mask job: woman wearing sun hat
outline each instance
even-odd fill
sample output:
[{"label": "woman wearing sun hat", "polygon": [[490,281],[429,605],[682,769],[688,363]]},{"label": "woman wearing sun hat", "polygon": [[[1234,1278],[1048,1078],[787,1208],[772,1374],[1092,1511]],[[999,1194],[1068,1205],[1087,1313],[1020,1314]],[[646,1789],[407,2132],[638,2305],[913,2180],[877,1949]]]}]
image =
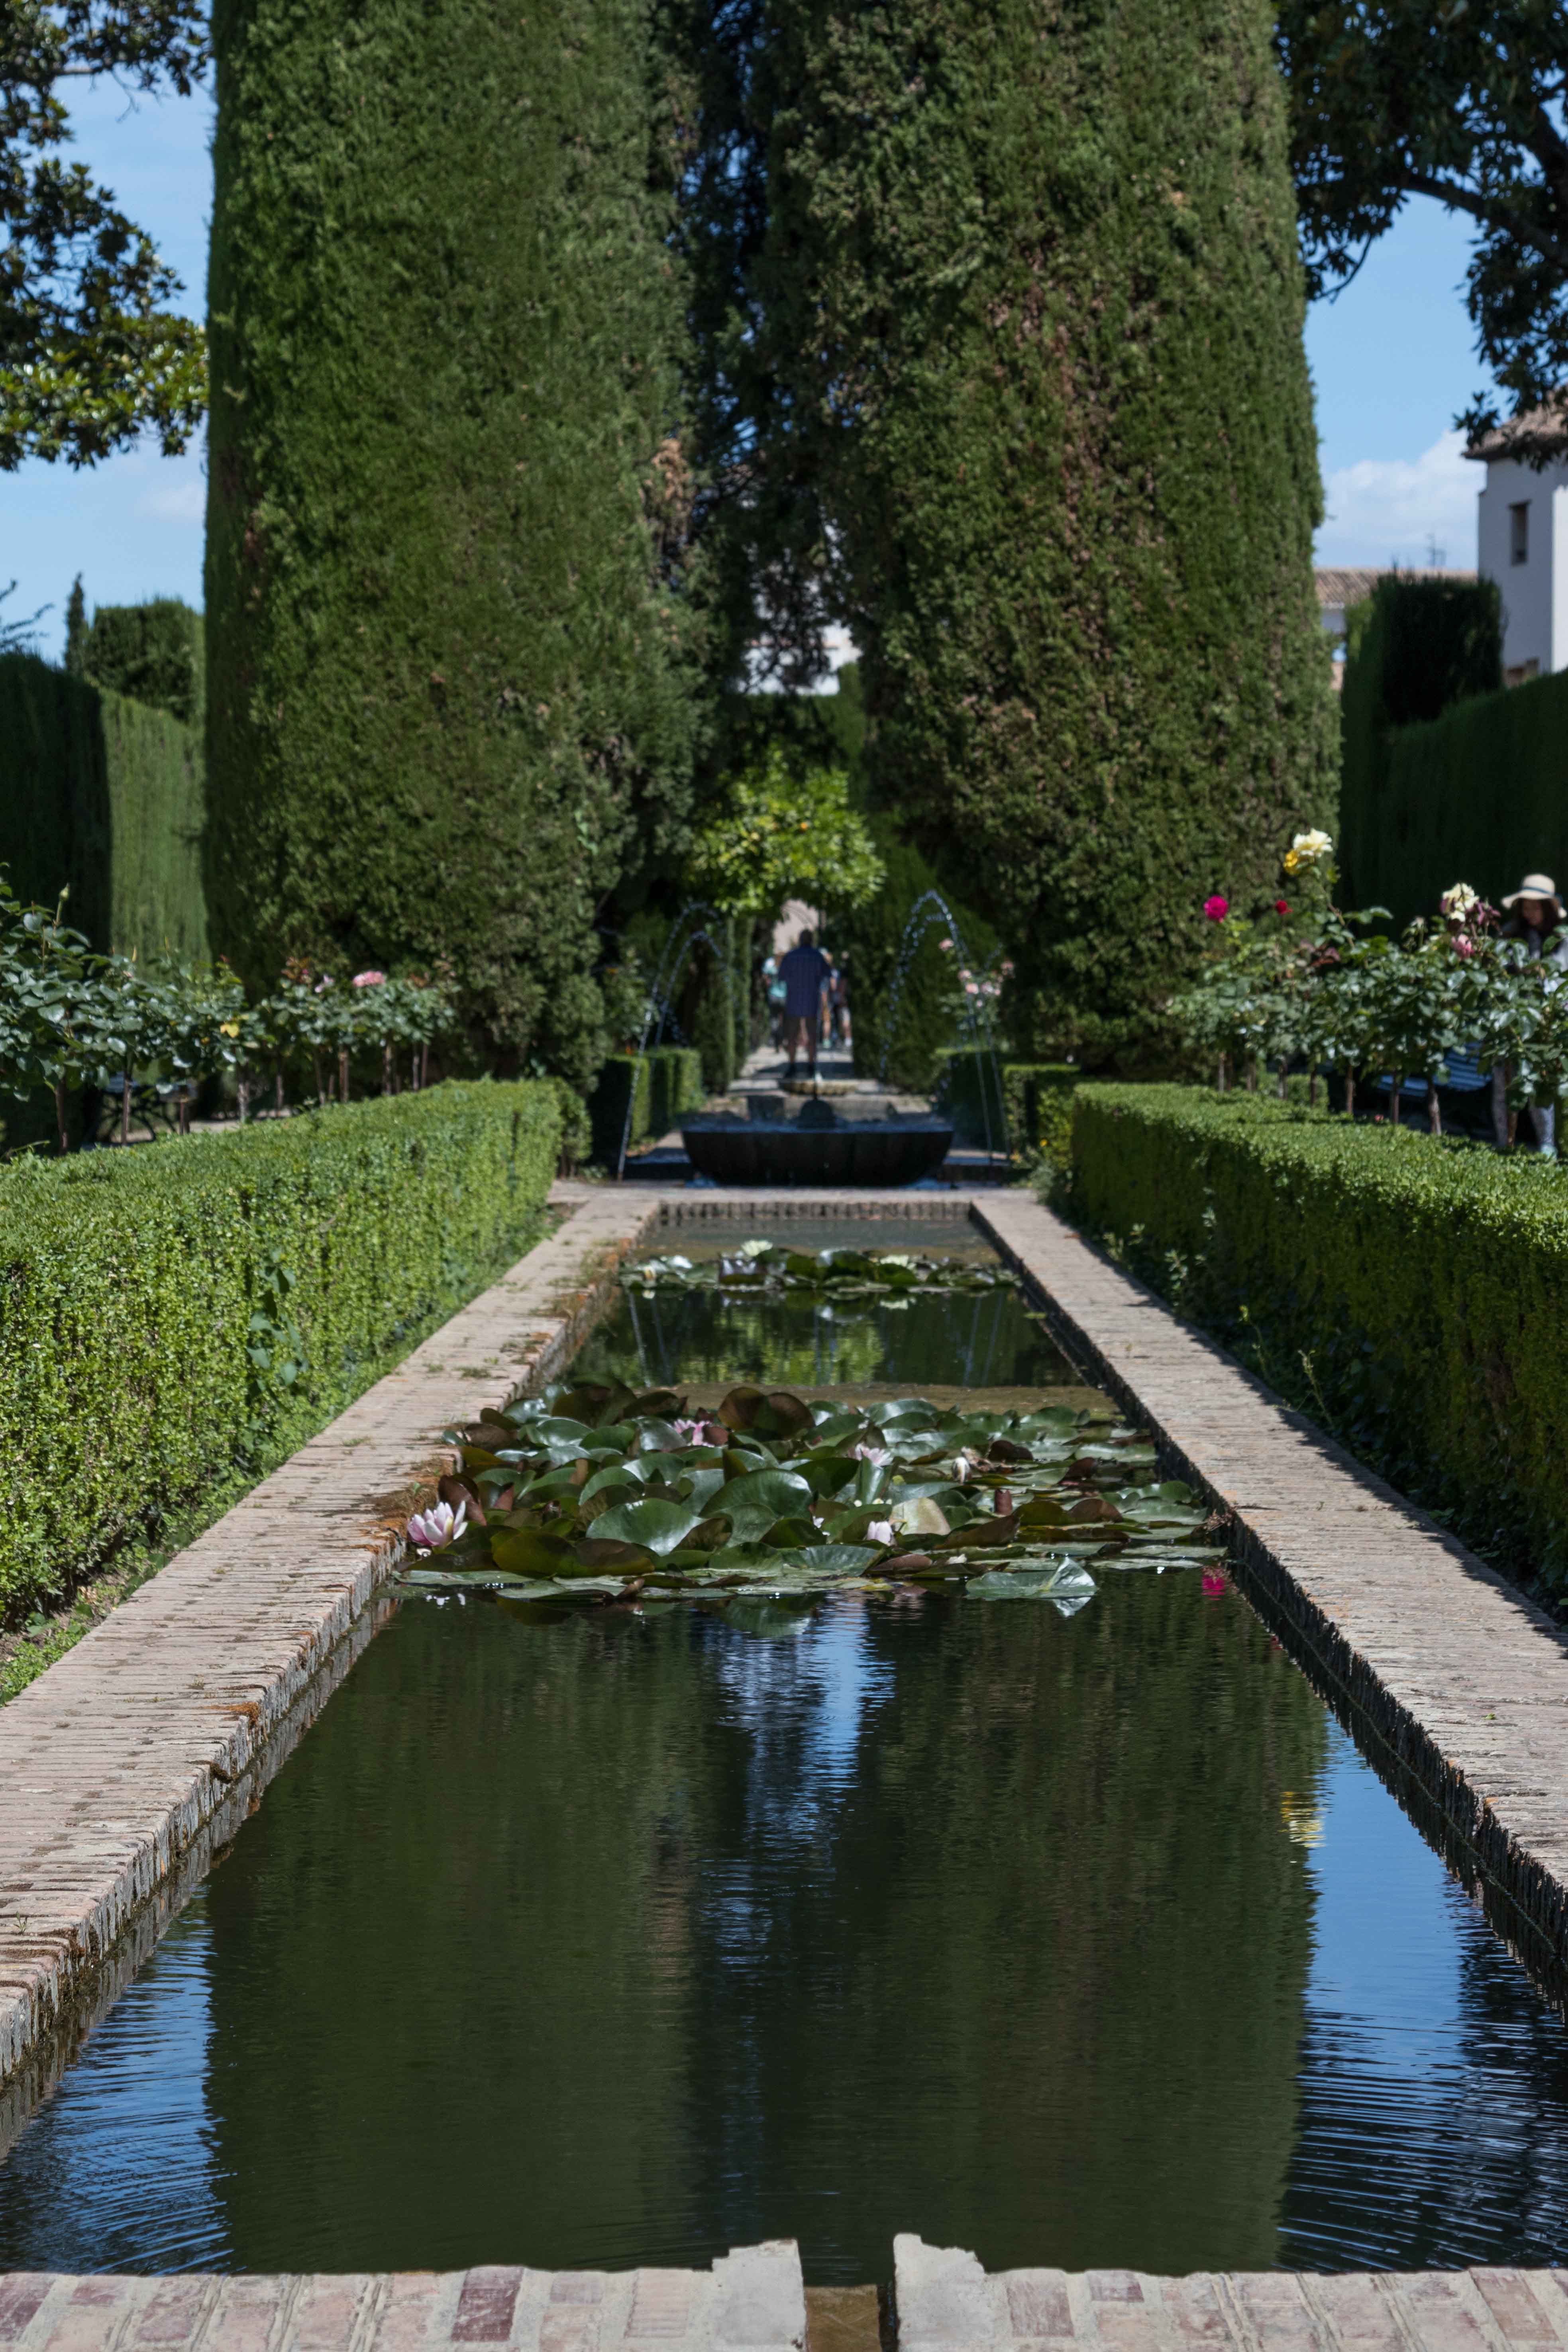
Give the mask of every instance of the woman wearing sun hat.
[{"label": "woman wearing sun hat", "polygon": [[[1531,872],[1501,903],[1507,918],[1500,930],[1500,938],[1523,940],[1531,959],[1543,957],[1560,969],[1568,970],[1568,932],[1563,931],[1564,908],[1552,877]],[[1494,1130],[1500,1150],[1508,1142],[1507,1070],[1500,1065],[1493,1070],[1491,1082]],[[1531,1104],[1529,1114],[1542,1152],[1550,1156],[1554,1154],[1554,1106]]]}]

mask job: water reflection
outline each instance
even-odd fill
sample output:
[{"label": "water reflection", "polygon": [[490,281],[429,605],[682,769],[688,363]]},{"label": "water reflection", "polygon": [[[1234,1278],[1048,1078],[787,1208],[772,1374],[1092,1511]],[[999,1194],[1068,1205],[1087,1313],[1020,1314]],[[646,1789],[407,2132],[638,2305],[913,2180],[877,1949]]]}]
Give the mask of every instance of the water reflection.
[{"label": "water reflection", "polygon": [[903,1610],[845,1597],[773,1641],[688,1609],[531,1629],[477,1608],[405,1607],[324,1713],[224,1863],[0,2170],[0,2265],[351,2269],[524,2261],[549,2266],[705,2263],[728,2245],[796,2233],[811,2280],[884,2277],[897,2229],[975,2248],[988,2266],[1328,2267],[1558,2260],[1568,2234],[1568,2077],[1563,2031],[1242,1601],[1185,1572],[1110,1578],[1080,1616],[937,1599]]}]

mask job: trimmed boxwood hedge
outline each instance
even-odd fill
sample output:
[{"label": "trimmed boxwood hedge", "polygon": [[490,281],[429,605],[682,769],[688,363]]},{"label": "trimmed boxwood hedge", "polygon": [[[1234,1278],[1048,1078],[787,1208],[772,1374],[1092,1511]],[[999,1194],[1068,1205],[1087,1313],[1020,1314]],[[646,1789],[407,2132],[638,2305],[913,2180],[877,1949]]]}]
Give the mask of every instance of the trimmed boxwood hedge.
[{"label": "trimmed boxwood hedge", "polygon": [[181,1142],[48,1162],[23,1159],[0,1173],[0,1625],[81,1580],[124,1541],[237,1467],[259,1473],[314,1433],[426,1330],[500,1274],[538,1234],[561,1140],[561,1107],[550,1084],[479,1082],[342,1107]]},{"label": "trimmed boxwood hedge", "polygon": [[[1029,1164],[1043,1157],[1055,1164],[1065,1164],[1069,1155],[1073,1096],[1084,1074],[1077,1063],[1029,1063],[1002,1059],[1000,1068],[1002,1105],[1005,1114],[1008,1145],[1013,1155]],[[996,1123],[996,1090],[987,1056],[972,1048],[957,1048],[943,1054],[938,1099],[952,1118],[960,1140],[983,1147],[986,1140],[986,1108],[990,1109],[993,1130]],[[993,1134],[994,1149],[1003,1149],[1002,1137]]]},{"label": "trimmed boxwood hedge", "polygon": [[685,1112],[700,1108],[705,1098],[701,1054],[696,1047],[659,1047],[651,1049],[639,1065],[631,1054],[613,1054],[602,1066],[596,1088],[589,1102],[595,1160],[613,1172],[617,1165],[626,1122],[627,1097],[635,1068],[637,1091],[627,1142],[628,1150],[665,1134]]},{"label": "trimmed boxwood hedge", "polygon": [[1559,1595],[1568,1587],[1568,1183],[1555,1164],[1253,1097],[1169,1086],[1091,1086],[1077,1092],[1073,1114],[1071,1202],[1089,1224],[1115,1237],[1131,1263],[1184,1312],[1233,1341],[1263,1375],[1501,1564]]}]

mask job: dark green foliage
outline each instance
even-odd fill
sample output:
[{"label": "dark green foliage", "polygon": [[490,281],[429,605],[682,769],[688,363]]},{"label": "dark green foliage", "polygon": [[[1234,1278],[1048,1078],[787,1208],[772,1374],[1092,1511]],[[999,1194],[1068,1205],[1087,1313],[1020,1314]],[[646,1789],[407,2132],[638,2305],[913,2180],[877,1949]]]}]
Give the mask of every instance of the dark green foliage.
[{"label": "dark green foliage", "polygon": [[[1300,199],[1303,243],[1316,289],[1354,275],[1371,241],[1389,227],[1411,194],[1436,199],[1461,217],[1476,239],[1468,273],[1467,303],[1480,357],[1521,410],[1557,394],[1568,370],[1568,184],[1560,108],[1568,68],[1568,25],[1560,0],[1487,0],[1487,5],[1435,6],[1421,0],[1281,0],[1278,33],[1292,116],[1291,158]],[[1473,432],[1496,421],[1498,404],[1482,393],[1460,421]]]},{"label": "dark green foliage", "polygon": [[681,279],[668,247],[674,94],[649,110],[657,65],[642,0],[557,0],[500,14],[480,0],[390,0],[368,14],[347,0],[222,0],[213,18],[219,91],[211,290],[214,377],[207,576],[212,818],[209,874],[216,937],[253,982],[269,982],[287,952],[387,966],[451,957],[475,1045],[503,1066],[531,1055],[585,1085],[602,1055],[594,918],[632,850],[653,858],[678,842],[695,726],[684,539],[689,478],[675,430]]},{"label": "dark green foliage", "polygon": [[[141,703],[163,709],[200,732],[204,722],[205,644],[202,616],[180,600],[163,597],[135,605],[97,607],[85,638],[81,671],[91,682]],[[71,667],[68,617],[68,669]]]},{"label": "dark green foliage", "polygon": [[[589,1106],[594,1160],[612,1173],[617,1167],[625,1133],[629,1150],[668,1131],[685,1112],[700,1108],[705,1097],[701,1055],[692,1047],[664,1046],[651,1049],[637,1067],[635,1055],[614,1054],[603,1064]],[[636,1102],[628,1135],[625,1112],[635,1067],[637,1076]]]},{"label": "dark green foliage", "polygon": [[1526,870],[1568,875],[1568,675],[1559,674],[1460,702],[1430,723],[1389,730],[1376,744],[1374,757],[1352,756],[1347,712],[1346,764],[1347,820],[1354,811],[1355,834],[1346,825],[1350,880],[1359,903],[1386,905],[1399,924],[1416,915],[1435,913],[1441,892],[1462,879],[1494,901],[1516,887]]},{"label": "dark green foliage", "polygon": [[1009,1149],[1015,1156],[1031,1164],[1043,1159],[1054,1165],[1065,1165],[1069,1156],[1074,1093],[1084,1074],[1075,1064],[1025,1064],[1000,1058],[999,1071],[994,1072],[991,1058],[969,1047],[943,1055],[939,1101],[952,1117],[960,1140],[983,1147],[987,1143],[987,1111],[993,1148],[1003,1149],[997,1120],[998,1076]]},{"label": "dark green foliage", "polygon": [[136,91],[189,96],[201,82],[207,59],[205,9],[199,0],[73,0],[62,6],[21,0],[0,10],[0,470],[13,469],[29,456],[88,465],[155,429],[166,454],[182,451],[205,407],[205,353],[200,328],[165,308],[183,289],[143,231],[117,208],[111,190],[95,184],[89,166],[62,153],[71,137],[64,93],[72,80],[105,75],[132,102]]},{"label": "dark green foliage", "polygon": [[562,1118],[552,1087],[481,1084],[361,1104],[186,1142],[46,1163],[27,1159],[0,1172],[0,1449],[7,1468],[0,1521],[0,1622],[89,1571],[131,1532],[236,1465],[278,1460],[323,1424],[429,1327],[503,1270],[532,1236],[556,1166]]},{"label": "dark green foliage", "polygon": [[[735,531],[773,557],[781,635],[808,631],[814,599],[846,618],[860,648],[876,795],[1001,932],[1019,967],[1015,1042],[1024,1050],[1133,1054],[1160,1036],[1154,1007],[1197,961],[1210,891],[1243,901],[1268,888],[1294,829],[1334,821],[1334,715],[1310,568],[1319,493],[1293,205],[1268,0],[924,0],[878,10],[775,0],[727,86],[740,156],[703,180],[694,240],[706,278],[697,316],[714,394],[709,439],[748,464]],[[750,209],[726,238],[737,189]],[[729,309],[709,279],[729,272]]]},{"label": "dark green foliage", "polygon": [[203,789],[200,738],[168,713],[104,690],[29,656],[0,657],[0,740],[5,744],[5,790],[0,792],[0,858],[18,898],[52,906],[63,886],[70,885],[69,920],[100,950],[199,961],[207,951],[201,867]]},{"label": "dark green foliage", "polygon": [[1501,687],[1501,614],[1496,583],[1416,579],[1391,573],[1379,580],[1373,596],[1347,614],[1347,652],[1342,694],[1342,759],[1340,855],[1349,904],[1396,904],[1384,893],[1389,881],[1399,884],[1399,914],[1434,911],[1435,894],[1414,899],[1399,871],[1409,866],[1405,844],[1393,857],[1387,797],[1391,730],[1430,720],[1461,700],[1495,692]]},{"label": "dark green foliage", "polygon": [[1262,1096],[1217,1097],[1194,1088],[1086,1087],[1075,1097],[1071,1178],[1076,1203],[1092,1225],[1121,1237],[1137,1266],[1189,1313],[1247,1349],[1256,1367],[1421,1499],[1450,1513],[1468,1538],[1556,1591],[1568,1590],[1568,1503],[1562,1478],[1568,1433],[1568,1204],[1555,1166],[1276,1104]]},{"label": "dark green foliage", "polygon": [[[927,892],[938,888],[938,875],[921,852],[905,843],[891,814],[878,812],[868,819],[874,845],[888,871],[879,898],[859,909],[829,917],[825,944],[845,965],[848,974],[855,1068],[863,1075],[885,1075],[895,1086],[927,1092],[937,1083],[942,1053],[952,1045],[959,1025],[952,1012],[957,950],[944,954],[938,942],[952,935],[946,917],[939,914],[916,935],[901,989],[894,987],[911,912]],[[954,907],[963,950],[984,963],[998,951],[995,933],[966,905]]]},{"label": "dark green foliage", "polygon": [[68,602],[64,667],[69,675],[78,677],[85,676],[88,630],[82,579],[79,572],[74,580]]}]

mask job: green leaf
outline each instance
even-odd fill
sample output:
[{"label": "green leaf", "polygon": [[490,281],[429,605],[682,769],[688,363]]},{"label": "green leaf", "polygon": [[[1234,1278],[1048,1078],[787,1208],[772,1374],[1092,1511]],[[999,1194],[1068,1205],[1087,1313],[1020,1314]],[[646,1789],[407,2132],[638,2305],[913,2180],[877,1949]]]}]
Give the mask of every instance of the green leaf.
[{"label": "green leaf", "polygon": [[651,1552],[663,1557],[686,1540],[700,1522],[701,1515],[689,1507],[654,1497],[614,1505],[594,1522],[595,1541],[615,1540],[645,1547]]}]

